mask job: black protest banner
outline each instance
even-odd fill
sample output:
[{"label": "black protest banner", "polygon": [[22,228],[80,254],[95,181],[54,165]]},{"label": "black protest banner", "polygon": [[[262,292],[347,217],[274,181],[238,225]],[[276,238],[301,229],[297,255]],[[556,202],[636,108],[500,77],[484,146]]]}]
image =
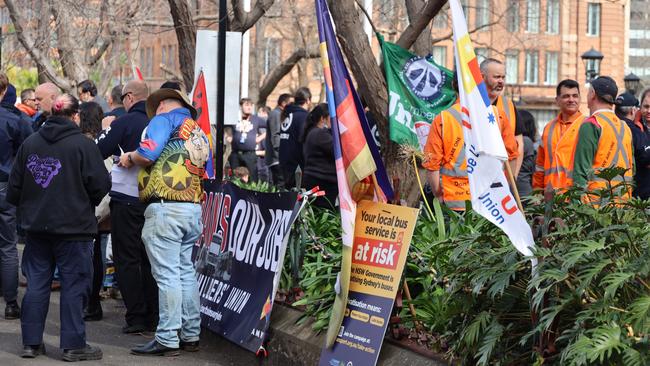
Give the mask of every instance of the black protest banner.
[{"label": "black protest banner", "polygon": [[297,193],[262,193],[245,190],[229,183],[208,182],[205,186],[206,198],[203,204],[203,233],[194,248],[193,259],[197,272],[200,296],[202,325],[250,351],[256,352],[262,346],[270,321],[270,314],[275,294],[275,284],[281,274],[289,231],[301,207],[296,201]]}]

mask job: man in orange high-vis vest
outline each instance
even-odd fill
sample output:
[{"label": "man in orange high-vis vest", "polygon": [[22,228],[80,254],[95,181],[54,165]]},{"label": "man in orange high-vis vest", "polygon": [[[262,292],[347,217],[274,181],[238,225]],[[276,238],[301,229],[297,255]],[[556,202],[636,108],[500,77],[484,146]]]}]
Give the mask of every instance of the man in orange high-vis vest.
[{"label": "man in orange high-vis vest", "polygon": [[[604,168],[613,167],[621,167],[627,169],[623,177],[616,177],[611,184],[616,184],[624,181],[631,183],[633,178],[634,160],[632,142],[632,134],[628,126],[617,117],[611,107],[615,104],[618,89],[614,80],[607,76],[601,76],[591,82],[587,97],[587,102],[591,115],[580,125],[578,141],[575,150],[573,174],[574,185],[586,187],[589,192],[608,187],[607,182],[593,174]],[[630,190],[622,190],[620,199],[630,198]],[[595,202],[592,196],[589,201]]]},{"label": "man in orange high-vis vest", "polygon": [[470,200],[469,182],[467,176],[464,140],[460,104],[458,100],[454,105],[436,116],[433,122],[424,148],[425,160],[423,165],[427,171],[427,179],[434,195],[452,210],[459,211],[465,211],[465,201]]},{"label": "man in orange high-vis vest", "polygon": [[538,150],[535,170],[532,183],[534,189],[543,189],[550,184],[553,189],[563,189],[572,186],[573,157],[579,129],[584,117],[579,109],[580,103],[580,93],[578,81],[567,79],[560,82],[556,89],[556,102],[560,110],[559,115],[545,126]]},{"label": "man in orange high-vis vest", "polygon": [[512,101],[504,95],[506,74],[504,64],[500,61],[492,58],[488,58],[480,63],[480,71],[485,82],[489,98],[497,110],[503,141],[509,156],[510,164],[515,180],[517,176],[523,161],[523,131],[517,111]]}]

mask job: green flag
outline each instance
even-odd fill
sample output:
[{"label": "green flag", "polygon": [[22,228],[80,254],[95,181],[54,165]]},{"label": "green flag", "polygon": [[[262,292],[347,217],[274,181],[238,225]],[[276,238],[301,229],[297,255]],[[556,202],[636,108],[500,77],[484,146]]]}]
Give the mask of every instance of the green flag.
[{"label": "green flag", "polygon": [[453,105],[456,99],[456,94],[451,85],[453,74],[450,70],[436,64],[430,55],[426,57],[420,57],[415,55],[395,44],[385,41],[378,35],[382,48],[385,71],[389,95],[389,121],[390,139],[396,143],[411,145],[422,149],[429,133],[430,125],[436,115]]}]

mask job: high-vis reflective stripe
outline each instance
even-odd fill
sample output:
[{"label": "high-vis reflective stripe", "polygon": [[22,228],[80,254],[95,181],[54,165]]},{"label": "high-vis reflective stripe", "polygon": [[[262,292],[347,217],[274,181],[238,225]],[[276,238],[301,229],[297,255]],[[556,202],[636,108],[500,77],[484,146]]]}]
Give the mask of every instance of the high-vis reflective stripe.
[{"label": "high-vis reflective stripe", "polygon": [[621,122],[619,130],[617,133],[614,123],[608,118],[604,115],[599,116],[608,123],[614,132],[616,141],[616,150],[614,154],[614,159],[611,166],[618,166],[619,155],[623,157],[625,166],[624,167],[628,169],[632,168],[630,163],[630,159],[624,151],[623,147],[624,147],[625,124]]},{"label": "high-vis reflective stripe", "polygon": [[580,126],[583,120],[583,116],[579,114],[571,121],[563,123],[560,115],[548,123],[542,135],[542,144],[540,147],[543,163],[542,167],[542,161],[537,161],[538,166],[541,170],[536,168],[536,172],[533,178],[533,184],[534,188],[544,188],[549,184],[555,189],[565,189],[572,185],[573,173],[573,156]]},{"label": "high-vis reflective stripe", "polygon": [[512,129],[514,135],[516,128],[516,121],[515,108],[513,102],[504,96],[500,96],[497,100],[496,106],[499,111],[503,111],[503,115],[508,121],[509,125]]},{"label": "high-vis reflective stripe", "polygon": [[466,206],[466,201],[455,200],[451,200],[449,201],[445,200],[444,202],[446,206],[453,210],[456,209],[456,210],[460,209],[465,210]]},{"label": "high-vis reflective stripe", "polygon": [[469,183],[467,173],[466,157],[463,131],[462,116],[458,103],[439,114],[442,121],[442,136],[445,158],[443,163],[440,168],[440,177],[442,185],[442,191],[444,203],[451,209],[457,211],[466,209],[465,201],[470,200]]},{"label": "high-vis reflective stripe", "polygon": [[[593,162],[593,166],[594,174],[588,183],[588,191],[594,191],[607,187],[607,180],[595,176],[595,173],[605,168],[616,167],[626,168],[626,172],[621,176],[614,177],[611,182],[631,182],[633,177],[632,168],[633,157],[632,148],[632,137],[631,132],[625,123],[621,121],[611,112],[602,112],[594,115],[601,128],[601,135],[598,144],[598,149],[595,154]],[[623,192],[620,198],[625,199],[629,198],[632,194],[628,188],[627,192]],[[594,197],[589,197],[592,202]]]}]

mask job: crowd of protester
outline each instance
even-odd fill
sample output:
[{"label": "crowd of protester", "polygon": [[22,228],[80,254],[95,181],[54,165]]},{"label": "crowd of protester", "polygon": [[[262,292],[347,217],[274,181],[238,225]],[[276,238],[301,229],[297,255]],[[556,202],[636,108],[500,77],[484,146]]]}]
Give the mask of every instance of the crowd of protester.
[{"label": "crowd of protester", "polygon": [[[82,81],[76,90],[79,99],[48,82],[22,91],[18,102],[15,89],[4,74],[0,74],[0,273],[6,319],[21,319],[23,358],[33,358],[45,353],[43,335],[53,282],[60,281],[61,299],[60,347],[65,361],[101,360],[103,351],[87,343],[84,322],[102,320],[101,293],[109,250],[115,267],[115,280],[126,309],[122,331],[126,334],[156,333],[154,339],[131,350],[135,355],[178,355],[181,350],[198,351],[200,327],[200,306],[191,256],[192,248],[200,234],[202,180],[210,146],[207,136],[196,122],[197,114],[179,82],[169,81],[152,93],[145,81],[133,80],[110,89],[104,101],[91,80]],[[581,91],[576,80],[562,80],[555,89],[559,115],[545,125],[541,136],[532,113],[518,108],[505,95],[505,67],[499,60],[487,59],[480,66],[496,115],[520,196],[532,195],[535,189],[565,189],[577,184],[593,191],[605,184],[593,172],[612,165],[628,169],[620,181],[635,181],[633,195],[647,200],[650,195],[650,135],[647,122],[650,117],[650,90],[643,91],[640,102],[630,93],[619,94],[615,81],[606,76],[590,81],[586,99],[589,117],[580,112]],[[240,99],[240,119],[227,127],[225,140],[231,151],[225,158],[228,178],[249,182],[265,182],[280,189],[311,189],[316,186],[326,192],[312,203],[320,207],[335,208],[338,194],[329,108],[325,103],[313,105],[310,89],[303,87],[290,94],[280,94],[275,109],[255,105],[250,98]],[[462,113],[458,102],[435,117],[424,150],[428,181],[434,195],[453,210],[464,210],[470,194],[467,179],[467,164],[462,146]],[[18,302],[18,233],[25,236],[22,269],[27,287],[20,306]]]}]

